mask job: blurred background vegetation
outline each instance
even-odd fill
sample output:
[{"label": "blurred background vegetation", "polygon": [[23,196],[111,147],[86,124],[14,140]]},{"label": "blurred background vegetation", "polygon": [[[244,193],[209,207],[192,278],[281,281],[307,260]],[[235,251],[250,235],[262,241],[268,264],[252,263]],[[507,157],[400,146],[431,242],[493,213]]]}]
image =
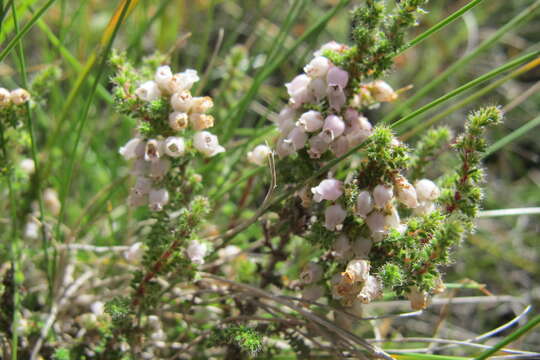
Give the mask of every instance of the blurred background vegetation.
[{"label": "blurred background vegetation", "polygon": [[[235,111],[239,103],[274,61],[342,1],[334,0],[154,0],[138,2],[116,35],[114,48],[126,51],[132,61],[139,65],[155,51],[170,55],[172,69],[195,68],[204,76],[196,91],[214,96],[217,132],[231,135],[227,147],[235,152],[222,164],[209,163],[202,171],[203,181],[220,185],[207,191],[219,205],[213,219],[216,227],[223,228],[253,214],[254,207],[242,205],[262,203],[271,175],[260,171],[251,173],[244,160],[247,138],[250,146],[275,138],[276,133],[269,121],[282,106],[286,95],[284,84],[300,72],[314,50],[327,41],[347,42],[349,18],[346,8],[339,10],[326,26],[307,38],[269,74],[241,117]],[[56,0],[22,40],[26,71],[31,80],[53,65],[61,69],[61,76],[50,75],[42,90],[46,100],[39,102],[32,112],[41,175],[40,184],[20,185],[21,202],[34,200],[36,189],[54,188],[64,202],[65,212],[61,225],[71,242],[103,246],[132,244],[140,230],[139,220],[144,218],[145,209],[131,210],[124,203],[130,187],[127,165],[116,150],[131,137],[134,121],[115,114],[109,92],[112,67],[106,66],[86,121],[83,110],[92,90],[92,82],[99,64],[88,67],[101,48],[105,30],[118,5],[118,1],[86,0]],[[450,295],[462,298],[475,297],[468,302],[442,306],[436,303],[418,318],[380,320],[378,337],[400,332],[409,336],[471,337],[494,328],[513,318],[527,304],[540,305],[540,223],[538,215],[519,214],[499,217],[486,216],[478,221],[478,229],[455,254],[455,265],[445,271]],[[395,89],[403,89],[399,100],[367,115],[374,124],[383,119],[395,121],[400,117],[396,109],[449,68],[448,77],[401,110],[404,115],[521,55],[538,49],[540,40],[540,13],[537,0],[486,0],[447,27],[396,57],[395,66],[386,79]],[[490,140],[495,141],[537,118],[540,111],[540,68],[537,57],[528,68],[518,72],[509,71],[446,102],[440,108],[423,114],[411,127],[396,129],[411,142],[430,121],[460,129],[468,111],[484,105],[500,104],[507,114],[504,126],[490,133]],[[529,131],[487,157],[486,210],[540,206],[540,145],[537,128],[532,127]],[[430,1],[426,14],[408,38],[412,39],[466,4],[464,0]],[[12,51],[0,64],[0,85],[11,88],[24,85],[17,51]],[[103,277],[114,275],[125,266],[120,256],[109,256],[81,251],[77,257],[83,263],[100,265]],[[47,1],[37,0],[17,0],[15,4],[22,28]],[[17,147],[12,162],[31,157],[28,135],[11,135]],[[6,45],[15,33],[12,15],[7,13],[2,23],[0,43]],[[521,14],[524,20],[502,32],[500,39],[476,54],[474,50]],[[531,332],[523,341],[521,348],[540,351],[540,333]],[[234,240],[235,244],[243,246],[260,236],[260,229],[249,229]],[[24,257],[31,260],[41,252],[40,244],[25,239]],[[238,265],[238,279],[247,283],[255,267],[247,263]],[[295,244],[298,260],[290,262],[299,266],[309,257],[309,249]],[[75,159],[71,188],[67,179],[69,159]],[[445,158],[433,159],[433,171],[448,165]],[[392,303],[379,307],[373,305],[372,313],[388,311]],[[476,296],[491,294],[504,297],[482,301]],[[74,155],[73,148],[82,124],[81,138]],[[284,276],[294,276],[296,269],[282,270]],[[5,211],[0,226],[7,229]],[[7,251],[2,251],[1,259],[7,261]],[[363,1],[352,0],[348,8]],[[469,61],[462,61],[469,54],[474,54]],[[2,188],[2,201],[8,198]]]}]

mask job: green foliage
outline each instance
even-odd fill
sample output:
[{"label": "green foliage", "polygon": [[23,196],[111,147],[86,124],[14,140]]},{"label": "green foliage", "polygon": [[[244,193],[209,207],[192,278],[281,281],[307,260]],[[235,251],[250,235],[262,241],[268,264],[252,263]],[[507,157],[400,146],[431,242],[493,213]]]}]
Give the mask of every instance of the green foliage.
[{"label": "green foliage", "polygon": [[426,172],[427,167],[437,160],[439,154],[445,151],[445,147],[452,136],[451,130],[445,126],[434,129],[430,129],[420,138],[416,144],[414,151],[411,155],[411,163],[409,169],[409,177],[412,181],[420,179],[424,177]]},{"label": "green foliage", "polygon": [[54,360],[69,360],[71,359],[70,350],[65,348],[59,348],[57,349],[56,349],[54,354],[53,357]]},{"label": "green foliage", "polygon": [[232,325],[224,328],[215,328],[212,330],[212,334],[208,341],[209,346],[216,346],[231,345],[236,346],[243,352],[253,356],[257,355],[262,349],[262,336],[255,330],[249,327],[242,325]]},{"label": "green foliage", "polygon": [[105,312],[110,315],[114,326],[115,326],[121,329],[126,329],[131,327],[131,325],[134,313],[131,307],[131,303],[129,299],[125,297],[117,297],[112,300],[106,303],[105,308]]}]

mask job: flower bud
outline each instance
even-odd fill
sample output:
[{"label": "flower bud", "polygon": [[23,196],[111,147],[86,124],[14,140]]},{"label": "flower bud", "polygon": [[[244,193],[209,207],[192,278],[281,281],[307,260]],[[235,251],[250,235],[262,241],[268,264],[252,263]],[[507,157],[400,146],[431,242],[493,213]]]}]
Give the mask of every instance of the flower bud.
[{"label": "flower bud", "polygon": [[13,104],[18,106],[23,104],[29,101],[30,99],[30,94],[25,89],[19,88],[18,89],[12,90],[10,94],[10,99]]},{"label": "flower bud", "polygon": [[9,90],[8,90],[4,88],[0,87],[0,107],[5,107],[9,105],[11,101],[11,96]]},{"label": "flower bud", "polygon": [[325,290],[324,286],[318,285],[312,285],[305,287],[302,291],[302,299],[309,301],[315,301],[324,296]]},{"label": "flower bud", "polygon": [[381,80],[377,80],[369,84],[369,89],[374,99],[379,102],[390,102],[396,100],[398,96],[390,86],[385,82]]},{"label": "flower bud", "polygon": [[161,95],[161,93],[155,81],[147,81],[142,84],[135,90],[135,94],[140,100],[147,101],[153,101],[158,99]]},{"label": "flower bud", "polygon": [[329,115],[325,120],[322,133],[321,131],[321,136],[327,143],[331,143],[335,139],[343,134],[345,128],[345,124],[341,117],[334,115]]},{"label": "flower bud", "polygon": [[431,213],[436,210],[436,207],[434,202],[426,201],[421,201],[417,207],[413,209],[413,213],[420,216],[427,215]]},{"label": "flower bud", "polygon": [[336,66],[334,66],[328,70],[327,77],[327,82],[329,86],[336,86],[342,89],[345,89],[347,85],[349,79],[349,75],[348,72]]},{"label": "flower bud", "polygon": [[346,260],[351,257],[351,244],[347,236],[342,234],[336,240],[333,245],[333,249],[336,257],[339,260]]},{"label": "flower bud", "polygon": [[204,96],[206,97],[194,97],[192,100],[192,104],[191,111],[195,113],[205,113],[211,109],[214,105],[212,98],[208,96]]},{"label": "flower bud", "polygon": [[162,143],[159,141],[155,139],[149,139],[146,143],[144,158],[147,161],[151,161],[153,162],[158,161],[162,154]]},{"label": "flower bud", "polygon": [[372,131],[372,126],[366,117],[362,116],[354,118],[350,121],[350,125],[346,127],[345,134],[351,146],[356,146],[362,143],[367,138],[371,135]]},{"label": "flower bud", "polygon": [[372,211],[374,206],[373,201],[373,199],[371,195],[368,191],[361,191],[358,195],[356,205],[356,214],[364,218]]},{"label": "flower bud", "polygon": [[338,204],[330,206],[325,209],[325,222],[324,226],[329,230],[332,231],[336,230],[339,231],[343,228],[342,224],[345,219],[347,214],[345,210]]},{"label": "flower bud", "polygon": [[417,182],[415,186],[417,195],[419,201],[435,201],[440,195],[440,191],[436,184],[431,181],[427,179],[422,179]]},{"label": "flower bud", "polygon": [[304,147],[307,140],[308,135],[305,133],[303,129],[299,127],[294,127],[289,133],[287,137],[284,141],[290,143],[294,151],[298,151]]},{"label": "flower bud", "polygon": [[194,129],[194,130],[198,131],[213,127],[214,125],[214,118],[212,115],[197,113],[195,113],[190,115],[190,121]]},{"label": "flower bud", "polygon": [[185,142],[183,138],[179,137],[172,136],[167,138],[164,143],[164,151],[168,156],[176,158],[181,156],[184,155],[185,151]]},{"label": "flower bud", "polygon": [[161,66],[157,68],[154,79],[158,86],[162,91],[167,91],[167,86],[170,81],[171,80],[173,75],[170,67],[166,65],[165,66]]},{"label": "flower bud", "polygon": [[327,88],[327,95],[330,107],[336,111],[340,111],[342,107],[346,102],[346,96],[342,88],[336,85],[332,85]]},{"label": "flower bud", "polygon": [[316,187],[311,188],[311,192],[313,193],[313,200],[316,202],[320,202],[323,200],[336,201],[343,193],[342,188],[343,184],[341,181],[334,179],[325,179]]},{"label": "flower bud", "polygon": [[193,146],[200,152],[209,157],[214,156],[225,151],[225,149],[223,146],[219,145],[217,136],[210,133],[206,131],[200,131],[195,134],[193,138]]},{"label": "flower bud", "polygon": [[249,162],[259,166],[264,165],[268,157],[272,152],[272,150],[266,145],[257,145],[252,151],[248,152],[247,157]]},{"label": "flower bud", "polygon": [[344,119],[349,123],[351,123],[360,117],[359,111],[353,108],[350,107],[346,109],[344,113]]},{"label": "flower bud", "polygon": [[207,245],[203,243],[201,243],[195,240],[192,240],[186,250],[186,254],[189,259],[194,263],[198,265],[200,265],[204,264],[204,257],[206,256],[207,250]]},{"label": "flower bud", "polygon": [[159,180],[163,179],[169,170],[171,166],[171,162],[169,159],[165,158],[161,158],[157,161],[153,162],[151,162],[149,167],[148,176],[155,180],[159,181]]},{"label": "flower bud", "polygon": [[187,113],[174,111],[176,112],[174,112],[170,113],[169,118],[169,125],[173,131],[179,131],[184,129],[188,127],[189,121],[189,117]]},{"label": "flower bud", "polygon": [[415,188],[402,176],[398,176],[395,183],[396,183],[397,196],[398,200],[406,206],[410,208],[414,208],[418,206],[418,202],[417,195]]},{"label": "flower bud", "polygon": [[169,195],[168,191],[164,188],[162,189],[154,189],[150,190],[148,197],[149,199],[149,206],[151,210],[155,211],[159,211],[163,210],[164,206],[169,202]]},{"label": "flower bud", "polygon": [[393,196],[393,188],[390,186],[380,184],[375,187],[373,191],[373,196],[375,205],[380,208],[384,208],[388,202],[389,203],[392,200]]},{"label": "flower bud", "polygon": [[322,279],[323,273],[323,268],[319,264],[312,262],[308,262],[304,267],[300,275],[300,280],[305,284],[309,284],[320,281]]},{"label": "flower bud", "polygon": [[134,194],[141,195],[145,195],[149,193],[151,189],[152,184],[152,180],[148,178],[142,176],[138,176],[140,177],[137,177],[136,182],[132,190]]},{"label": "flower bud", "polygon": [[123,255],[127,262],[134,263],[141,261],[144,250],[144,247],[142,242],[137,242],[133,244],[124,252],[125,253]]},{"label": "flower bud", "polygon": [[194,101],[191,94],[189,90],[182,90],[184,91],[173,93],[170,99],[170,103],[172,107],[175,111],[183,113],[187,113],[192,108]]},{"label": "flower bud", "polygon": [[296,126],[301,127],[304,131],[309,132],[314,132],[322,128],[324,123],[322,114],[316,111],[310,110],[310,111],[303,113],[298,121],[297,120]]},{"label": "flower bud", "polygon": [[314,78],[318,78],[326,76],[330,68],[331,64],[330,60],[323,56],[316,56],[309,64],[304,67],[304,71],[309,77]]}]

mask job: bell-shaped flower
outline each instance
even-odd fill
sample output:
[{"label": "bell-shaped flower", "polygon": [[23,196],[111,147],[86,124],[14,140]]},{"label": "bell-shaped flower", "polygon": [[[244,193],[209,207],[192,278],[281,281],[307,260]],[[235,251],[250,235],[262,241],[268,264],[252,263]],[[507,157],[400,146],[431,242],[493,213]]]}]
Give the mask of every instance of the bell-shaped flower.
[{"label": "bell-shaped flower", "polygon": [[341,230],[343,221],[345,220],[347,214],[345,210],[338,204],[327,207],[325,210],[325,223],[324,225],[328,230],[333,231],[337,230],[337,231]]},{"label": "bell-shaped flower", "polygon": [[184,155],[185,151],[185,142],[183,138],[179,137],[172,136],[165,139],[164,144],[164,150],[167,155],[175,158]]},{"label": "bell-shaped flower", "polygon": [[10,99],[13,104],[18,106],[23,104],[29,101],[30,99],[30,95],[28,91],[24,89],[20,88],[17,89],[13,90],[12,90],[10,94]]},{"label": "bell-shaped flower", "polygon": [[323,126],[324,122],[323,117],[321,113],[316,111],[311,110],[302,114],[299,120],[297,121],[296,126],[301,127],[304,131],[309,132],[314,132],[320,130]]},{"label": "bell-shaped flower", "polygon": [[267,160],[268,156],[272,153],[272,150],[266,145],[257,145],[252,151],[248,152],[247,157],[249,162],[259,166],[264,165]]},{"label": "bell-shaped flower", "polygon": [[304,131],[303,129],[299,127],[294,127],[289,133],[287,137],[284,141],[290,144],[294,150],[294,152],[295,152],[301,149],[305,146],[308,136]]},{"label": "bell-shaped flower", "polygon": [[119,154],[124,157],[125,160],[129,160],[143,157],[144,155],[146,143],[142,139],[138,138],[133,138],[128,141],[124,146],[119,149]]},{"label": "bell-shaped flower", "polygon": [[308,262],[304,267],[300,275],[300,280],[305,284],[309,284],[317,282],[321,280],[323,275],[323,270],[322,266],[318,264],[313,262]]},{"label": "bell-shaped flower", "polygon": [[293,108],[297,108],[309,99],[309,94],[308,87],[310,82],[310,78],[307,75],[303,74],[296,77],[289,83],[285,84],[287,90],[290,97],[291,104]]},{"label": "bell-shaped flower", "polygon": [[423,179],[418,181],[415,185],[418,200],[422,202],[427,201],[435,201],[440,195],[440,191],[436,184],[427,179]]},{"label": "bell-shaped flower", "polygon": [[192,113],[189,118],[191,123],[194,130],[198,131],[213,127],[214,125],[214,117],[211,115],[199,113]]},{"label": "bell-shaped flower", "polygon": [[393,196],[393,189],[392,187],[387,185],[379,184],[374,188],[373,193],[374,202],[377,207],[382,208],[383,208],[392,200]]},{"label": "bell-shaped flower", "polygon": [[161,90],[166,92],[167,90],[168,83],[169,83],[173,76],[170,66],[166,65],[158,67],[155,73],[154,79],[160,89]]},{"label": "bell-shaped flower", "polygon": [[336,111],[339,112],[343,106],[346,102],[346,96],[343,89],[339,86],[335,85],[332,85],[327,88],[327,95],[330,107]]},{"label": "bell-shaped flower", "polygon": [[317,134],[319,135],[314,136],[309,139],[309,145],[310,149],[309,149],[308,153],[311,158],[320,158],[323,153],[327,151],[330,146],[321,135],[322,134]]},{"label": "bell-shaped flower", "polygon": [[135,94],[140,100],[147,101],[153,101],[158,99],[161,95],[160,89],[155,81],[147,81],[142,84],[135,90]]},{"label": "bell-shaped flower", "polygon": [[214,156],[225,151],[225,148],[219,144],[217,136],[210,133],[206,131],[200,131],[195,134],[193,138],[193,146],[200,152],[209,157]]},{"label": "bell-shaped flower", "polygon": [[163,153],[162,144],[163,146],[162,142],[155,139],[149,139],[146,143],[144,158],[146,161],[150,161],[154,162],[159,160]]},{"label": "bell-shaped flower", "polygon": [[176,111],[185,113],[189,112],[195,100],[192,97],[191,92],[187,90],[182,90],[184,91],[177,92],[173,94],[170,99],[170,103],[172,108]]},{"label": "bell-shaped flower", "polygon": [[148,195],[149,206],[151,210],[155,211],[159,211],[163,210],[164,206],[169,202],[169,194],[167,190],[168,189],[163,188],[161,189],[151,189]]},{"label": "bell-shaped flower", "polygon": [[341,181],[334,179],[324,179],[317,187],[313,187],[311,190],[313,194],[313,200],[316,202],[320,202],[323,200],[336,201],[343,193],[343,189],[342,191],[343,184]]},{"label": "bell-shaped flower", "polygon": [[184,129],[188,127],[189,122],[189,118],[188,113],[175,111],[175,112],[170,113],[169,116],[168,120],[170,128],[175,131],[179,131]]},{"label": "bell-shaped flower", "polygon": [[169,159],[161,157],[158,161],[152,162],[151,162],[149,167],[148,176],[157,181],[158,181],[162,180],[170,169],[171,167],[171,162]]},{"label": "bell-shaped flower", "polygon": [[327,143],[331,143],[335,139],[342,135],[345,129],[345,123],[341,117],[334,115],[330,115],[324,120],[323,131],[321,132],[321,136]]},{"label": "bell-shaped flower", "polygon": [[369,213],[373,210],[374,206],[373,198],[372,198],[371,194],[367,191],[362,191],[358,194],[357,198],[356,207],[356,214],[364,218],[366,218]]},{"label": "bell-shaped flower", "polygon": [[191,241],[190,241],[189,245],[186,250],[186,254],[189,259],[194,263],[198,265],[200,265],[204,264],[204,258],[206,255],[208,249],[206,244],[198,242],[199,241],[193,240]]},{"label": "bell-shaped flower", "polygon": [[336,86],[342,89],[345,89],[348,83],[349,77],[349,76],[348,72],[336,66],[329,68],[327,75],[327,82],[329,86]]},{"label": "bell-shaped flower", "polygon": [[309,64],[304,67],[304,71],[309,77],[314,78],[320,78],[326,76],[332,64],[331,64],[330,60],[323,56],[317,56],[311,60]]},{"label": "bell-shaped flower", "polygon": [[333,247],[334,253],[337,259],[341,261],[348,260],[351,256],[352,255],[351,248],[351,243],[349,239],[346,235],[342,234],[335,241],[333,245]]}]

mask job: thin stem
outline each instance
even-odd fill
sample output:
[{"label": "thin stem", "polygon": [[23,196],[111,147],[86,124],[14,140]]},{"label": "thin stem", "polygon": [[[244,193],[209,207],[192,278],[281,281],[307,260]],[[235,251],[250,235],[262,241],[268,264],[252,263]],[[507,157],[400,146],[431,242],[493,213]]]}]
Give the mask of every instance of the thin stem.
[{"label": "thin stem", "polygon": [[13,48],[19,41],[32,27],[36,22],[54,2],[56,0],[50,0],[43,5],[21,30],[20,32],[17,32],[16,36],[10,40],[3,50],[0,53],[0,61],[1,63]]},{"label": "thin stem", "polygon": [[513,216],[530,215],[540,215],[540,207],[531,207],[529,208],[519,208],[507,209],[487,210],[479,212],[479,217],[486,217],[484,218],[493,217]]},{"label": "thin stem", "polygon": [[[53,285],[53,272],[52,263],[50,262],[49,243],[44,224],[45,224],[44,215],[44,205],[41,182],[41,177],[35,133],[33,126],[32,114],[29,102],[25,102],[25,106],[26,112],[27,128],[30,138],[31,152],[31,156],[34,163],[34,167],[35,189],[38,202],[39,212],[39,219],[41,224],[42,246],[43,251],[48,284],[48,304],[52,299]],[[18,42],[17,53],[22,81],[22,86],[26,89],[28,89],[28,81],[22,39]],[[12,12],[14,24],[14,28],[17,33],[19,32],[19,28],[15,5],[12,2]]]},{"label": "thin stem", "polygon": [[540,125],[540,115],[537,117],[505,136],[494,143],[487,149],[484,156],[487,156],[492,154],[511,143],[520,137],[530,132],[531,130]]},{"label": "thin stem", "polygon": [[520,337],[531,330],[539,324],[540,324],[540,315],[537,315],[525,325],[506,337],[490,349],[485,351],[475,358],[475,360],[482,360],[486,359],[497,352],[505,346],[515,341]]},{"label": "thin stem", "polygon": [[512,68],[537,57],[540,53],[540,51],[535,51],[533,52],[513,60],[475,79],[448,93],[442,96],[404,117],[392,124],[391,127],[394,128],[407,122],[433,108],[475,86],[487,81]]},{"label": "thin stem", "polygon": [[404,46],[396,55],[396,56],[402,53],[408,49],[422,42],[429,37],[443,28],[450,24],[456,20],[468,11],[480,4],[484,0],[473,0],[449,16],[445,18],[429,29],[421,34],[411,41]]},{"label": "thin stem", "polygon": [[481,43],[476,49],[465,55],[455,62],[442,73],[418,91],[409,99],[400,104],[400,105],[381,120],[382,123],[387,123],[399,116],[402,112],[413,104],[424,98],[426,95],[448,78],[453,75],[465,65],[494,44],[505,34],[512,29],[522,23],[531,18],[540,5],[540,0],[537,0],[498,30],[490,37]]}]

